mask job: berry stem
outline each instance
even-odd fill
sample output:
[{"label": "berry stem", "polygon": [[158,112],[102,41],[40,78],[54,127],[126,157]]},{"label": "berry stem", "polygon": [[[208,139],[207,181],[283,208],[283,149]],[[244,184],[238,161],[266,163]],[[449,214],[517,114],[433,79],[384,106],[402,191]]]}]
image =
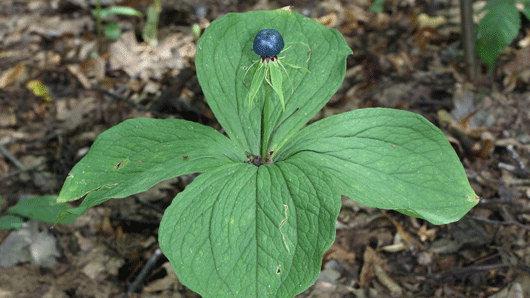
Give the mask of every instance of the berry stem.
[{"label": "berry stem", "polygon": [[270,89],[268,88],[264,88],[266,93],[264,99],[262,113],[262,120],[261,147],[260,154],[263,160],[267,157],[269,144],[269,139],[270,129],[269,125],[271,124],[269,120],[271,115],[270,114],[270,104],[268,99],[269,97]]}]

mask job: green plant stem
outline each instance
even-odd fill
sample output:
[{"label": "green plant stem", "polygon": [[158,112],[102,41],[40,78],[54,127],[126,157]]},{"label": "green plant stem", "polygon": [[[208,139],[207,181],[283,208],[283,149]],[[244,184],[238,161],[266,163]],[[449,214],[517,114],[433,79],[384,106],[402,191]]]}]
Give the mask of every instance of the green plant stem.
[{"label": "green plant stem", "polygon": [[153,3],[148,7],[146,15],[146,23],[143,30],[143,40],[152,46],[156,46],[158,41],[157,36],[158,25],[159,21],[159,17],[162,9],[161,0],[153,0]]},{"label": "green plant stem", "polygon": [[460,0],[461,25],[462,39],[464,50],[465,59],[466,67],[466,72],[468,77],[471,81],[475,81],[477,72],[477,68],[475,54],[475,38],[473,18],[473,11],[472,0]]},{"label": "green plant stem", "polygon": [[99,52],[100,43],[102,35],[102,20],[100,16],[101,8],[102,10],[101,2],[100,0],[96,0],[96,12],[97,12],[94,17],[96,18],[96,41],[97,39],[96,46],[96,51],[99,55],[100,50]]},{"label": "green plant stem", "polygon": [[265,88],[265,94],[262,112],[262,132],[263,132],[261,136],[262,137],[261,144],[261,150],[260,154],[263,160],[267,159],[268,152],[270,128],[269,125],[270,125],[269,121],[270,117],[270,104],[268,99],[269,99],[270,92],[269,88]]}]

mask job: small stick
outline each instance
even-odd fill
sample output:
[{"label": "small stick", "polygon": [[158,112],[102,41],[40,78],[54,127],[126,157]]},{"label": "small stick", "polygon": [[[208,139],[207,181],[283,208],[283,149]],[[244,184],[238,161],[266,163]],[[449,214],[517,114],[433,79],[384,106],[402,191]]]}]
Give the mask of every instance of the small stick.
[{"label": "small stick", "polygon": [[138,289],[139,289],[142,284],[146,278],[148,273],[152,270],[155,265],[162,255],[161,251],[158,247],[154,253],[148,260],[142,269],[133,282],[129,285],[127,293],[128,295],[134,293]]},{"label": "small stick", "polygon": [[466,71],[469,79],[473,82],[475,81],[477,72],[477,68],[475,56],[475,39],[473,17],[473,0],[460,0],[461,27],[462,39],[464,50],[466,67]]},{"label": "small stick", "polygon": [[402,288],[384,271],[382,267],[377,264],[374,267],[374,272],[378,280],[389,290],[390,290],[392,296],[398,297],[402,296],[403,292]]},{"label": "small stick", "polygon": [[515,149],[514,148],[513,144],[508,144],[510,145],[506,146],[507,151],[511,154],[512,158],[516,161],[519,168],[523,173],[527,173],[529,171],[527,171],[525,163],[521,159],[519,155]]},{"label": "small stick", "polygon": [[18,169],[22,171],[25,170],[25,166],[13,155],[2,145],[0,143],[0,154],[6,157],[7,161],[8,160],[15,165]]},{"label": "small stick", "polygon": [[462,275],[469,274],[482,271],[486,271],[505,268],[509,268],[510,266],[511,265],[501,263],[501,264],[482,265],[478,266],[472,266],[460,268],[458,268],[448,271],[440,273],[434,275],[434,278],[442,278],[447,277],[453,275]]},{"label": "small stick", "polygon": [[498,225],[513,225],[529,231],[530,231],[530,226],[526,225],[514,220],[510,221],[501,221],[486,219],[474,217],[469,217],[472,219],[476,221],[477,221],[489,224]]}]

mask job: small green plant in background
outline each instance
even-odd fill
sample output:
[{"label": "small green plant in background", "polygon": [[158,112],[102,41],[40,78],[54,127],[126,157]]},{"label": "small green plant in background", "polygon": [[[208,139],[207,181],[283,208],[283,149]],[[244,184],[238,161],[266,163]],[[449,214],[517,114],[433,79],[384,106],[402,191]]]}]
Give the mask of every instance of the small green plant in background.
[{"label": "small green plant in background", "polygon": [[384,9],[385,0],[373,0],[372,3],[369,8],[369,11],[375,13],[381,13],[385,10]]},{"label": "small green plant in background", "polygon": [[[91,12],[96,20],[98,35],[103,27],[103,32],[106,38],[113,40],[117,40],[121,35],[121,29],[118,23],[113,20],[116,16],[127,16],[144,18],[144,16],[141,12],[131,7],[123,6],[110,6],[103,9],[101,5],[99,1],[97,1],[95,9]],[[157,36],[159,18],[161,10],[161,0],[153,0],[152,4],[147,9],[145,23],[142,32],[142,37],[144,41],[155,47],[158,41]]]},{"label": "small green plant in background", "polygon": [[[198,78],[208,103],[227,136],[210,127],[179,119],[129,119],[111,128],[98,137],[87,154],[70,172],[57,199],[60,204],[84,198],[79,206],[67,212],[77,214],[113,198],[123,198],[146,190],[161,181],[192,173],[201,174],[178,195],[164,213],[158,234],[160,246],[183,284],[205,297],[291,297],[307,289],[316,279],[320,271],[322,256],[335,239],[335,224],[341,205],[342,194],[366,206],[394,210],[438,224],[457,221],[478,202],[455,152],[440,130],[420,115],[405,111],[379,108],[360,109],[329,117],[306,126],[342,84],[346,68],[346,58],[351,51],[341,34],[297,13],[286,10],[229,13],[212,23],[200,38],[197,48],[196,65]],[[312,56],[307,60],[307,49],[284,52],[293,65],[304,65],[308,71],[287,68],[288,78],[285,82],[283,104],[269,83],[257,90],[252,107],[248,103],[249,85],[243,82],[249,65],[259,58],[253,50],[253,39],[262,29],[273,29],[281,34],[286,43],[303,43],[309,47]]]},{"label": "small green plant in background", "polygon": [[147,8],[146,17],[146,22],[143,29],[142,36],[143,40],[152,46],[156,46],[158,42],[157,34],[158,28],[159,18],[161,11],[162,6],[161,5],[161,0],[153,0],[152,4]]},{"label": "small green plant in background", "polygon": [[[15,205],[7,209],[6,214],[0,216],[0,230],[4,229],[21,229],[24,219],[28,219],[53,224],[68,224],[73,222],[78,217],[74,214],[66,212],[70,207],[67,203],[56,203],[57,196],[53,195],[48,195],[44,196],[34,196],[20,199]],[[0,195],[0,207],[2,207],[4,203],[3,199]]]},{"label": "small green plant in background", "polygon": [[486,64],[491,71],[497,59],[502,52],[517,36],[521,26],[521,18],[519,8],[522,8],[521,12],[530,20],[530,0],[489,0],[483,10],[484,16],[479,22],[477,29],[477,34],[476,45],[478,54],[482,62]]},{"label": "small green plant in background", "polygon": [[[491,72],[497,59],[505,48],[510,45],[517,36],[521,26],[521,19],[520,12],[530,20],[530,0],[488,0],[484,8],[479,13],[484,15],[479,22],[476,31],[476,50],[481,61],[488,66]],[[382,13],[384,9],[385,0],[373,0],[369,10],[374,13]]]},{"label": "small green plant in background", "polygon": [[113,40],[117,40],[121,35],[121,29],[118,23],[112,20],[115,16],[126,16],[143,17],[143,14],[137,10],[133,8],[124,6],[111,6],[106,8],[102,8],[98,1],[96,8],[92,11],[93,15],[96,19],[97,28],[98,34],[101,32],[101,28],[103,28],[103,32],[106,38]]}]

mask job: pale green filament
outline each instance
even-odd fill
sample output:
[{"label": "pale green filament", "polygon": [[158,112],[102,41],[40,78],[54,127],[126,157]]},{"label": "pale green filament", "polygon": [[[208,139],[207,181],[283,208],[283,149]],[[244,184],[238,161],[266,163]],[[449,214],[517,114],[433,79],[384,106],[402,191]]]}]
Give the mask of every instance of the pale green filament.
[{"label": "pale green filament", "polygon": [[[285,77],[289,80],[289,75],[285,66],[291,67],[293,69],[309,71],[307,68],[295,65],[282,61],[285,56],[279,56],[276,60],[264,59],[266,60],[260,59],[254,62],[250,65],[245,73],[244,78],[247,74],[255,65],[258,65],[253,75],[247,98],[248,100],[249,107],[252,108],[256,97],[265,81],[272,89],[278,98],[281,104],[282,110],[285,110],[286,104],[283,89],[284,84],[283,83]],[[310,58],[310,54],[311,50],[307,44],[300,43],[308,48],[308,57],[305,64],[307,64]],[[292,48],[292,46],[289,46],[281,52],[283,53]]]}]

